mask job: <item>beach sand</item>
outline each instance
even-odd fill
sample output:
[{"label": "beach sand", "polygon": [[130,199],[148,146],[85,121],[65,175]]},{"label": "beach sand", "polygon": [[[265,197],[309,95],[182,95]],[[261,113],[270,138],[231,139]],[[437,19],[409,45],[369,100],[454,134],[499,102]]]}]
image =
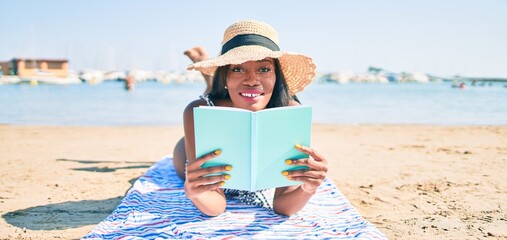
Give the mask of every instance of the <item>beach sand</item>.
[{"label": "beach sand", "polygon": [[[314,125],[312,132],[312,146],[326,157],[329,162],[328,175],[367,221],[371,222],[391,239],[507,239],[507,126],[451,126],[383,125]],[[0,133],[0,239],[76,239],[83,236],[113,211],[132,183],[154,163],[172,152],[173,146],[183,134],[181,127],[69,127],[17,126],[1,125]]]}]

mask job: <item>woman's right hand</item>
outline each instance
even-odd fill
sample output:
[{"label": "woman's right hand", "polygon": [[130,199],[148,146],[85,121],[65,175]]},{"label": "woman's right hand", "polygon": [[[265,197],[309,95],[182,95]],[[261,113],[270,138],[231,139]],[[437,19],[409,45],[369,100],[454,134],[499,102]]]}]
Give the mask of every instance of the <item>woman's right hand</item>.
[{"label": "woman's right hand", "polygon": [[192,199],[197,198],[204,193],[208,191],[216,190],[223,186],[225,182],[224,181],[230,178],[230,174],[225,174],[209,176],[211,174],[229,171],[233,168],[230,165],[202,168],[202,165],[206,162],[216,157],[221,154],[221,150],[216,150],[198,158],[194,161],[188,163],[186,167],[186,180],[185,178],[184,188],[187,198]]}]

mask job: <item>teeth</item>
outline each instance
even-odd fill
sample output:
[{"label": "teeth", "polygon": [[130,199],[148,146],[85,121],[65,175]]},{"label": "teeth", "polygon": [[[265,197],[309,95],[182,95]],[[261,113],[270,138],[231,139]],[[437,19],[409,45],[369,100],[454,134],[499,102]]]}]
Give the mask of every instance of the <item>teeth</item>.
[{"label": "teeth", "polygon": [[252,98],[260,96],[262,94],[256,94],[246,93],[242,93],[240,94],[244,97],[247,97]]}]

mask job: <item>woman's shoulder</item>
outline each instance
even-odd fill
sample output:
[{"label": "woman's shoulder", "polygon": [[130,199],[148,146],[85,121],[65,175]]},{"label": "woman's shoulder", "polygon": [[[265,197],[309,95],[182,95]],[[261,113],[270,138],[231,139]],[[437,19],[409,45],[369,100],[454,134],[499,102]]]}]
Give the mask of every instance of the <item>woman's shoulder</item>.
[{"label": "woman's shoulder", "polygon": [[193,108],[201,106],[232,106],[232,104],[230,101],[230,100],[225,99],[221,99],[211,102],[211,100],[209,98],[201,97],[198,99],[196,99],[191,102],[186,106],[185,111],[192,111]]},{"label": "woman's shoulder", "polygon": [[186,106],[185,111],[187,111],[187,109],[191,110],[196,107],[203,106],[208,106],[207,101],[205,99],[199,98],[200,99],[196,99],[192,101]]},{"label": "woman's shoulder", "polygon": [[298,101],[294,100],[290,100],[289,105],[290,106],[300,106],[301,105]]},{"label": "woman's shoulder", "polygon": [[185,123],[188,121],[193,121],[193,109],[200,106],[207,106],[207,104],[206,100],[202,99],[196,99],[189,103],[185,108],[183,112],[184,121]]}]

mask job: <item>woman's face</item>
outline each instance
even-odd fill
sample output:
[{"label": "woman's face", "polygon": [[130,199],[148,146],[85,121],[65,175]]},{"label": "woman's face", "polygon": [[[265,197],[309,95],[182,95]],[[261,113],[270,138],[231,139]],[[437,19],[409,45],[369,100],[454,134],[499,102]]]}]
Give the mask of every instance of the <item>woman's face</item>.
[{"label": "woman's face", "polygon": [[270,58],[257,61],[251,61],[241,64],[233,65],[232,63],[229,67],[227,74],[226,84],[233,106],[236,107],[253,111],[263,110],[267,105],[272,95],[276,79],[274,60]]}]

